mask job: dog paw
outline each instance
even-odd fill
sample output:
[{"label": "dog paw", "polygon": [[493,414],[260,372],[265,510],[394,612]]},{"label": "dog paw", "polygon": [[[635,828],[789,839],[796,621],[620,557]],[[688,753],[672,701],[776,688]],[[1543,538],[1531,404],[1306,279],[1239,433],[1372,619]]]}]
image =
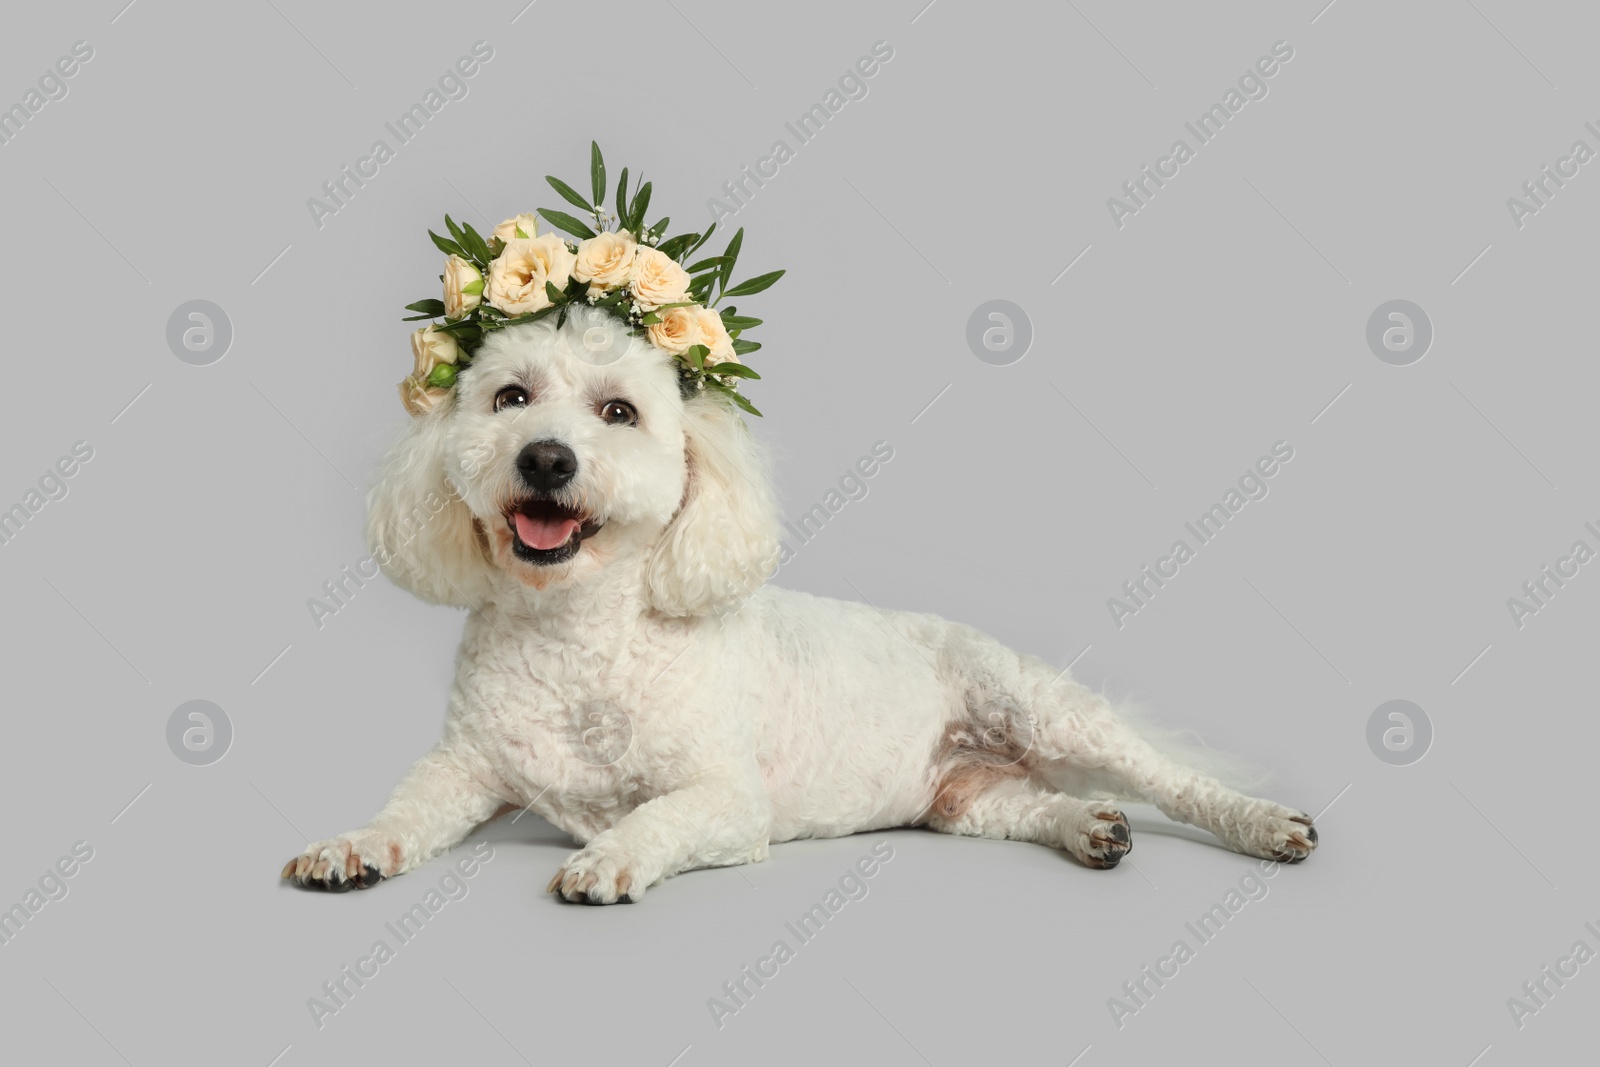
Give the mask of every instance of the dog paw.
[{"label": "dog paw", "polygon": [[1070,851],[1087,866],[1098,869],[1114,868],[1132,849],[1131,831],[1126,818],[1121,811],[1107,805],[1090,803],[1080,812],[1071,841]]},{"label": "dog paw", "polygon": [[642,898],[648,882],[627,862],[593,849],[586,849],[570,855],[547,886],[547,890],[570,902],[596,904],[633,903]]},{"label": "dog paw", "polygon": [[1286,825],[1274,829],[1275,842],[1279,834],[1283,835],[1282,841],[1276,843],[1273,858],[1284,863],[1298,863],[1307,859],[1317,846],[1318,834],[1309,815],[1301,812],[1288,817]]},{"label": "dog paw", "polygon": [[1280,805],[1264,804],[1244,818],[1231,843],[1237,850],[1256,857],[1288,864],[1300,863],[1307,859],[1317,846],[1318,834],[1309,815]]},{"label": "dog paw", "polygon": [[313,844],[282,868],[281,876],[300,888],[337,893],[369,888],[399,872],[402,854],[398,843],[384,836],[363,832],[355,832]]}]

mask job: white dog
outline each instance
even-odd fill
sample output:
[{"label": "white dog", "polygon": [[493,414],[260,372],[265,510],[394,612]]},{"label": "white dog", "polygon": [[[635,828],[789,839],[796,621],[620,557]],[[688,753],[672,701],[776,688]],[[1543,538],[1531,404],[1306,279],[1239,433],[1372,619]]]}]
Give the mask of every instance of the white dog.
[{"label": "white dog", "polygon": [[426,601],[469,607],[442,741],[408,772],[367,827],[312,844],[282,870],[296,885],[333,890],[366,887],[424,864],[500,811],[526,807],[569,833],[584,847],[567,858],[548,888],[571,902],[637,901],[649,887],[687,869],[762,861],[772,842],[920,825],[948,833],[1032,841],[1063,849],[1091,868],[1112,868],[1132,847],[1127,822],[1109,798],[1143,798],[1248,855],[1295,863],[1310,854],[1318,837],[1304,813],[1245,795],[1169,757],[1122,721],[1104,699],[966,625],[762,586],[777,559],[776,513],[761,450],[727,401],[705,394],[682,395],[675,361],[606,314],[579,308],[559,327],[549,319],[491,333],[447,401],[413,421],[388,458],[369,502],[369,542],[389,577]]}]

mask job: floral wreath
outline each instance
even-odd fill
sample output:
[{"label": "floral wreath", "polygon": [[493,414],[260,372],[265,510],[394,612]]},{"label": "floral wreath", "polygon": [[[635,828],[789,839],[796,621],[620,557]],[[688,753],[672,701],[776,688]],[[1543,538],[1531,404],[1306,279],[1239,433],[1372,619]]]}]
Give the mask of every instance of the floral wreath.
[{"label": "floral wreath", "polygon": [[564,200],[593,217],[593,225],[562,211],[540,208],[537,214],[556,227],[579,238],[576,244],[554,233],[538,234],[535,214],[520,214],[499,224],[487,240],[473,228],[444,216],[450,239],[428,231],[433,243],[447,255],[442,276],[444,299],[426,299],[407,305],[408,321],[444,318],[412,333],[415,371],[399,384],[401,401],[412,416],[424,415],[445,398],[489,332],[555,315],[560,326],[572,306],[589,306],[607,312],[676,360],[685,392],[714,391],[754,416],[762,414],[738,391],[739,380],[761,378],[739,359],[762,346],[741,336],[763,320],[739,315],[735,306],[714,310],[723,299],[761,293],[786,273],[779,269],[729,287],[745,231],[739,228],[723,253],[684,265],[717,228],[665,238],[669,217],[644,227],[652,183],[638,183],[628,197],[628,169],[621,171],[613,212],[605,212],[606,170],[598,143],[591,143],[592,203],[553,175],[545,179]]}]

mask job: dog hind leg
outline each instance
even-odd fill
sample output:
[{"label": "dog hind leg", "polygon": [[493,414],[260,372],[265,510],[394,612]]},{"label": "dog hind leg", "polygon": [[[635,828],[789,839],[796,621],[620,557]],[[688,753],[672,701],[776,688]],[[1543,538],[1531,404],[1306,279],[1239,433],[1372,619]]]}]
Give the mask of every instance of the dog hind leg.
[{"label": "dog hind leg", "polygon": [[1242,793],[1166,754],[1119,718],[1105,699],[1075,683],[1067,681],[1035,690],[1032,705],[1038,709],[1032,728],[1032,769],[1055,784],[1086,777],[1115,795],[1147,800],[1173,819],[1207,829],[1235,851],[1291,864],[1305,860],[1316,846],[1318,838],[1310,817],[1292,808]]},{"label": "dog hind leg", "polygon": [[1007,776],[972,794],[961,781],[950,782],[935,801],[926,825],[940,832],[968,836],[1026,841],[1066,850],[1086,866],[1099,869],[1114,868],[1133,846],[1126,817],[1109,802],[1085,800],[1055,791],[1028,778]]}]

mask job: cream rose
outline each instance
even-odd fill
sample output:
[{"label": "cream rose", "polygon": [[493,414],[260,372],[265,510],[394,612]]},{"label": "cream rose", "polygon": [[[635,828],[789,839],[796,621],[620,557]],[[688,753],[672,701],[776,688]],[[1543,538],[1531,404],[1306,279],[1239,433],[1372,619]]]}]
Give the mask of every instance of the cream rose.
[{"label": "cream rose", "polygon": [[675,356],[681,355],[694,345],[701,343],[701,329],[693,307],[678,307],[659,312],[660,321],[647,327],[647,335],[653,345]]},{"label": "cream rose", "polygon": [[[537,217],[533,214],[518,214],[512,218],[505,220],[495,227],[493,235],[508,245],[515,239],[530,239],[537,236]],[[519,238],[515,231],[520,228],[523,232],[523,237]]]},{"label": "cream rose", "polygon": [[589,293],[605,293],[628,283],[638,246],[631,234],[624,230],[615,232],[603,232],[594,237],[579,242],[573,275],[577,280],[589,283]]},{"label": "cream rose", "polygon": [[629,287],[637,303],[648,310],[688,299],[689,276],[674,259],[654,248],[640,245],[636,252],[632,268],[632,278]]},{"label": "cream rose", "polygon": [[490,305],[511,316],[530,313],[549,306],[551,302],[545,288],[547,281],[560,289],[566,288],[576,259],[562,239],[553,233],[530,239],[513,239],[491,265],[485,296]]},{"label": "cream rose", "polygon": [[407,412],[414,417],[420,417],[432,410],[451,394],[449,389],[431,387],[414,377],[408,377],[399,384],[400,399]]},{"label": "cream rose", "polygon": [[[411,336],[412,347],[415,361],[413,375],[420,381],[427,382],[437,366],[446,364],[454,367],[461,355],[461,351],[454,337],[430,325],[417,329]],[[435,385],[442,385],[442,382],[434,382]]]},{"label": "cream rose", "polygon": [[481,303],[484,286],[484,280],[480,271],[472,264],[458,256],[451,255],[445,260],[444,276],[444,301],[446,318],[459,319],[472,311]]},{"label": "cream rose", "polygon": [[711,309],[703,307],[684,308],[694,314],[700,335],[699,343],[707,346],[709,353],[704,362],[708,366],[724,362],[738,362],[733,349],[733,342],[718,313]]}]

